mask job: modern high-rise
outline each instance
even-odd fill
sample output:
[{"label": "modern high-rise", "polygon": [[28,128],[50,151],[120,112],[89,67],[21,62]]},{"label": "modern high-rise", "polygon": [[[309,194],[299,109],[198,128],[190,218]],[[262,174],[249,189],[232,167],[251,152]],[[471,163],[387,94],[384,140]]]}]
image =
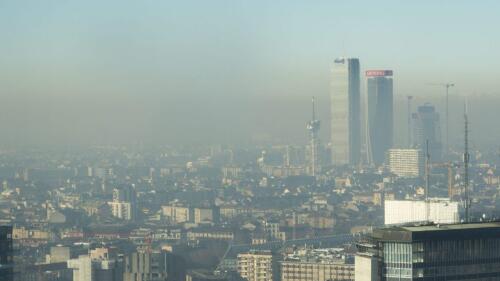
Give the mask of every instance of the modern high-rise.
[{"label": "modern high-rise", "polygon": [[424,170],[425,162],[424,155],[421,149],[389,149],[387,156],[387,164],[391,173],[392,173],[399,177],[408,178],[416,178],[421,176],[424,174]]},{"label": "modern high-rise", "polygon": [[439,113],[437,113],[434,106],[426,102],[424,105],[418,107],[417,112],[413,114],[412,118],[413,124],[413,146],[426,152],[428,140],[429,153],[432,161],[440,161],[442,157],[442,151],[441,134]]},{"label": "modern high-rise", "polygon": [[12,233],[13,229],[12,226],[0,226],[0,280],[13,280],[13,239]]},{"label": "modern high-rise", "polygon": [[365,72],[367,83],[367,109],[366,124],[367,128],[366,133],[366,145],[368,162],[377,165],[383,164],[387,150],[393,146],[393,87],[392,70],[369,70]]},{"label": "modern high-rise", "polygon": [[457,224],[443,225],[437,224],[431,225],[392,227],[376,229],[367,240],[358,244],[358,251],[355,264],[356,272],[364,273],[354,275],[357,281],[370,281],[453,280],[500,280],[500,222]]},{"label": "modern high-rise", "polygon": [[344,165],[348,164],[353,165],[358,164],[360,160],[361,142],[360,138],[361,133],[360,88],[360,66],[358,58],[336,58],[332,70],[331,93],[331,152],[332,164],[337,165]]}]

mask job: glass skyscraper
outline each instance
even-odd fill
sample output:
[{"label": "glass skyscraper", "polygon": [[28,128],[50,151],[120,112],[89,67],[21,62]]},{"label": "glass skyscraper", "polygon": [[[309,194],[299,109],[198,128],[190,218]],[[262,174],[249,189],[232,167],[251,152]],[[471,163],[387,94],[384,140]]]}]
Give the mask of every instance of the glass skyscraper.
[{"label": "glass skyscraper", "polygon": [[442,156],[441,130],[440,127],[440,118],[439,113],[437,113],[434,106],[428,103],[418,107],[417,112],[413,114],[413,146],[422,149],[425,153],[426,149],[426,144],[428,140],[429,143],[429,152],[432,160],[440,161]]},{"label": "glass skyscraper", "polygon": [[392,70],[370,70],[365,73],[367,80],[367,120],[366,125],[368,126],[367,131],[367,153],[368,162],[380,165],[384,163],[386,152],[393,146],[393,87]]},{"label": "glass skyscraper", "polygon": [[358,58],[337,58],[334,62],[332,73],[331,92],[331,152],[332,164],[337,165],[344,165],[349,164],[354,165],[359,163],[360,159],[361,140],[360,139],[361,130],[360,111],[360,66]]}]

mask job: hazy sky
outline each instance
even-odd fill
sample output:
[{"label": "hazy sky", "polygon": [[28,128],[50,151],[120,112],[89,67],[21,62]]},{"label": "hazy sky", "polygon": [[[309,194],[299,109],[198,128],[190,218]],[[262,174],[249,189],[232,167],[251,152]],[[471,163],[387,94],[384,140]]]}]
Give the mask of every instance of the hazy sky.
[{"label": "hazy sky", "polygon": [[[306,135],[304,125],[308,115],[310,95],[318,96],[325,137],[328,130],[328,103],[330,67],[334,58],[341,55],[359,57],[363,68],[391,68],[395,74],[395,94],[401,96],[438,97],[435,102],[440,104],[443,90],[426,84],[433,82],[452,81],[458,84],[452,92],[453,96],[462,95],[488,96],[488,105],[494,110],[500,103],[498,80],[500,76],[500,1],[492,1],[226,1],[116,1],[6,0],[0,2],[0,128],[3,132],[0,143],[84,143],[149,141],[166,142],[205,140],[210,142],[239,141],[262,135],[273,137],[304,139]],[[495,127],[500,113],[485,113]],[[492,133],[500,135],[499,128]]]}]

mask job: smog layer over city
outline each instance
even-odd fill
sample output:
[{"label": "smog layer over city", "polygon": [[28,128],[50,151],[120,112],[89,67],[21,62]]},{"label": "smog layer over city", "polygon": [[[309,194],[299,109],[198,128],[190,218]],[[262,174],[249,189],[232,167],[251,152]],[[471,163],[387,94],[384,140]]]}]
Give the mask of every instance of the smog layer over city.
[{"label": "smog layer over city", "polygon": [[282,1],[193,1],[109,1],[4,0],[0,6],[0,281],[359,281],[500,280],[500,1]]}]

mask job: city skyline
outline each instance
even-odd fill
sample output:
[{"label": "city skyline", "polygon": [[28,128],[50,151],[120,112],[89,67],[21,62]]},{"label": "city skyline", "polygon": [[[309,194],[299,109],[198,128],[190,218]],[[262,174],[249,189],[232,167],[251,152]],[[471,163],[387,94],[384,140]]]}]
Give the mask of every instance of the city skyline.
[{"label": "city skyline", "polygon": [[[206,3],[134,3],[110,1],[105,4],[95,1],[59,3],[55,1],[4,2],[0,5],[0,28],[5,44],[0,45],[0,81],[2,85],[0,111],[0,127],[5,133],[0,145],[75,145],[139,143],[182,143],[199,141],[237,143],[263,137],[269,139],[292,139],[296,142],[307,142],[307,133],[297,128],[310,118],[306,111],[308,98],[315,96],[318,102],[318,118],[323,121],[322,139],[329,139],[329,99],[330,71],[334,58],[340,56],[358,57],[362,62],[361,71],[372,69],[393,69],[398,75],[394,82],[394,96],[395,104],[408,95],[436,105],[439,112],[443,112],[444,90],[427,84],[453,82],[457,85],[450,90],[450,144],[457,146],[461,127],[458,123],[463,96],[469,96],[470,103],[478,102],[483,110],[475,115],[476,106],[471,106],[471,121],[476,128],[471,137],[477,136],[477,144],[493,146],[500,133],[490,138],[486,133],[499,115],[500,97],[495,85],[500,62],[496,50],[499,43],[496,36],[480,36],[495,33],[494,2],[474,4],[463,1],[446,2],[401,3],[394,1],[382,3],[364,3],[361,10],[356,3],[339,3],[321,1],[314,4],[273,2],[233,3],[227,6],[223,0]],[[406,142],[402,137],[403,125],[395,125],[396,145]],[[281,125],[260,126],[267,120],[277,120]],[[236,128],[231,135],[224,135],[225,126]],[[395,119],[404,114],[396,108]],[[183,122],[170,122],[180,116]],[[465,41],[463,33],[472,34]],[[256,108],[261,109],[259,115],[254,114]],[[384,12],[390,16],[377,17]],[[224,117],[238,115],[239,119]]]}]

